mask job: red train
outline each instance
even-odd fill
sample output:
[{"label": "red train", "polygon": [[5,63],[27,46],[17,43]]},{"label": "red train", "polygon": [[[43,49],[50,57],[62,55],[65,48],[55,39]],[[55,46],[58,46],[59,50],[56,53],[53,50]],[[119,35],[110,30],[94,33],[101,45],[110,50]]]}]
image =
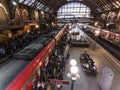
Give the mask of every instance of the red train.
[{"label": "red train", "polygon": [[83,27],[85,31],[89,31],[93,33],[95,33],[93,34],[101,37],[113,43],[118,45],[120,48],[120,34],[112,32],[107,30],[94,27],[88,25],[84,25]]},{"label": "red train", "polygon": [[[15,73],[20,73],[15,77],[13,76],[14,77],[14,78],[10,84],[9,84],[6,82],[7,87],[4,87],[5,89],[6,90],[33,90],[35,82],[38,80],[38,74],[39,76],[41,72],[40,71],[40,67],[44,67],[44,66],[48,61],[53,49],[54,49],[56,42],[58,42],[58,41],[61,37],[63,34],[64,30],[68,29],[67,28],[67,24],[56,36],[55,39],[52,39],[39,53],[35,58],[28,63],[28,61],[22,60],[21,59],[19,63],[18,61],[16,62],[20,65],[19,66],[15,66],[19,68],[22,67],[21,71],[19,72],[17,70],[17,68],[16,68],[13,70],[11,70],[15,72],[14,73],[13,75],[16,74]],[[11,76],[9,73],[7,76]],[[2,84],[1,81],[0,84]],[[25,63],[20,63],[23,62]],[[3,90],[4,90],[4,89],[1,89]]]}]

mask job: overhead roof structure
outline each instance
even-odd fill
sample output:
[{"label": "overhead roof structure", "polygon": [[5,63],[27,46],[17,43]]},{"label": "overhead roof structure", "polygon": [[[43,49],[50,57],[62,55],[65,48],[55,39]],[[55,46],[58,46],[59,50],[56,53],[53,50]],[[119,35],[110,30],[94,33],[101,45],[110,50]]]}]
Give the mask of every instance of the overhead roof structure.
[{"label": "overhead roof structure", "polygon": [[37,9],[42,10],[46,12],[53,13],[57,12],[57,11],[61,6],[70,2],[80,2],[86,5],[91,8],[92,12],[94,12],[94,14],[96,13],[100,13],[116,9],[119,9],[120,7],[120,0],[14,0],[17,1],[19,3],[29,6],[33,7]]}]

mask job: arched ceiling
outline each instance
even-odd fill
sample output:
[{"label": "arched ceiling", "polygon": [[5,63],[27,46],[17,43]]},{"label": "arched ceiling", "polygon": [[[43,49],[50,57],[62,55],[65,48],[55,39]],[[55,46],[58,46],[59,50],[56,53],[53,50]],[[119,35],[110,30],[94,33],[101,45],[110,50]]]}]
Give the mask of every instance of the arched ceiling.
[{"label": "arched ceiling", "polygon": [[[96,14],[112,10],[119,9],[120,9],[120,0],[17,0],[17,2],[18,2],[22,1],[22,5],[23,4],[28,1],[28,2],[26,5],[33,7],[37,7],[35,8],[40,9],[47,12],[52,12],[53,13],[57,12],[57,11],[61,6],[70,2],[80,2],[86,5],[91,8],[92,12],[92,13]],[[30,2],[35,2],[31,4],[30,3],[29,5]]]}]

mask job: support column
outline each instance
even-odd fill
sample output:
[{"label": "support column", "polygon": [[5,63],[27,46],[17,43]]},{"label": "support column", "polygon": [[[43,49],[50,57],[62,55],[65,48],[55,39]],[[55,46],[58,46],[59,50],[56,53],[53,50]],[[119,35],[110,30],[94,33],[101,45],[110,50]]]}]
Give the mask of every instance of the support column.
[{"label": "support column", "polygon": [[6,0],[9,12],[9,16],[10,20],[14,19],[15,17],[16,5],[13,4],[13,0]]}]

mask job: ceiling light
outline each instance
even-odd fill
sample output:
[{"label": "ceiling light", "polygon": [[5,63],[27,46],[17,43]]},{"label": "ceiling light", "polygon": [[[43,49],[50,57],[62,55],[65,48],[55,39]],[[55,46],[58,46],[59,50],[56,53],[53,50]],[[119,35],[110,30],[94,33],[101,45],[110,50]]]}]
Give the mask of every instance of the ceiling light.
[{"label": "ceiling light", "polygon": [[14,0],[12,3],[15,7],[17,4]]},{"label": "ceiling light", "polygon": [[2,3],[0,3],[0,6],[2,6]]}]

